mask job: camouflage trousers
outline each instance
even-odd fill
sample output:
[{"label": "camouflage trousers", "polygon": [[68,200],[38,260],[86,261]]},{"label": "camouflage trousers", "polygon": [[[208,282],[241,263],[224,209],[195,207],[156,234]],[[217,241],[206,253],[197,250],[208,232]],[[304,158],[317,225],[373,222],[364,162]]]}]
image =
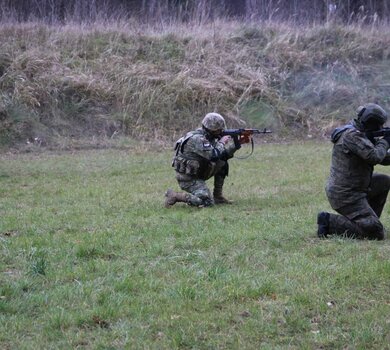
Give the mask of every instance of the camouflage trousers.
[{"label": "camouflage trousers", "polygon": [[[384,207],[390,187],[390,177],[382,174],[374,174],[372,178],[369,191],[366,198],[362,198],[353,203],[337,208],[332,207],[341,215],[330,214],[329,221],[329,234],[344,235],[348,237],[359,238],[376,239],[381,240],[385,238],[384,228],[379,219]],[[333,200],[329,199],[331,206]]]},{"label": "camouflage trousers", "polygon": [[[206,184],[206,180],[200,179],[195,176],[186,175],[176,172],[176,178],[181,189],[189,193],[188,205],[197,206],[203,206],[205,207],[214,205],[214,200],[211,192]],[[218,189],[221,191],[224,184],[225,178],[228,173],[228,163],[224,161],[219,161],[214,176],[214,190]]]}]

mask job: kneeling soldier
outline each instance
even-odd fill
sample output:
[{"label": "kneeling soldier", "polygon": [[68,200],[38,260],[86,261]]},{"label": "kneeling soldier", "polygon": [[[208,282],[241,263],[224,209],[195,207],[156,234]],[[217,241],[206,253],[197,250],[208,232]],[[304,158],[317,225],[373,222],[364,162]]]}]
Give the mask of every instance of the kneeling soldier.
[{"label": "kneeling soldier", "polygon": [[326,192],[329,202],[334,210],[341,215],[324,212],[319,213],[317,219],[318,229],[317,233],[320,238],[326,238],[329,234],[344,235],[348,237],[384,240],[384,228],[379,219],[385,204],[390,187],[390,177],[386,175],[373,173],[375,164],[390,165],[390,156],[388,152],[390,144],[390,137],[376,138],[370,137],[370,133],[381,129],[387,120],[387,113],[378,105],[370,103],[359,107],[356,118],[350,124],[337,128],[333,131],[331,139],[334,144],[330,174],[326,187]]},{"label": "kneeling soldier", "polygon": [[[232,202],[226,199],[222,193],[223,185],[229,169],[228,159],[232,158],[237,149],[230,136],[220,136],[226,126],[224,118],[219,113],[208,113],[204,118],[202,122],[202,128],[189,132],[177,141],[175,147],[175,154],[172,163],[176,173],[176,178],[181,189],[187,192],[178,193],[170,189],[165,193],[165,205],[168,209],[177,202],[183,202],[193,206],[204,207],[211,206],[214,204],[231,204]],[[212,195],[205,182],[212,177],[214,177],[214,189]],[[240,143],[248,142],[248,139],[241,139]]]}]

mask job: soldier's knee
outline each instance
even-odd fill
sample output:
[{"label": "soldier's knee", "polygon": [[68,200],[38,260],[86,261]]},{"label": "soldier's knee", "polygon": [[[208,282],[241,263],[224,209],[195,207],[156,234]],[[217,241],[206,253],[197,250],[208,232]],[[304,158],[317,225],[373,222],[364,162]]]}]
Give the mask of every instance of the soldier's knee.
[{"label": "soldier's knee", "polygon": [[212,197],[209,191],[207,190],[201,190],[199,191],[195,191],[193,194],[193,196],[197,198],[196,199],[194,198],[194,204],[192,205],[207,207],[214,205],[214,202]]},{"label": "soldier's knee", "polygon": [[386,175],[384,175],[386,180],[385,181],[387,185],[387,188],[390,188],[390,176]]},{"label": "soldier's knee", "polygon": [[192,206],[200,206],[202,205],[202,201],[199,197],[192,195],[190,195],[190,197],[188,201],[188,204]]},{"label": "soldier's knee", "polygon": [[384,187],[389,188],[390,188],[390,176],[383,174],[381,174],[381,177],[384,184]]},{"label": "soldier's knee", "polygon": [[207,207],[213,206],[214,204],[213,198],[208,194],[202,194],[198,196],[202,202],[202,204],[200,205]]},{"label": "soldier's knee", "polygon": [[214,205],[214,201],[210,198],[202,198],[194,196],[189,200],[189,204],[192,206],[203,207],[209,207]]},{"label": "soldier's knee", "polygon": [[388,191],[390,188],[390,176],[383,174],[374,174],[373,176],[373,180],[377,185],[379,187],[384,191]]}]

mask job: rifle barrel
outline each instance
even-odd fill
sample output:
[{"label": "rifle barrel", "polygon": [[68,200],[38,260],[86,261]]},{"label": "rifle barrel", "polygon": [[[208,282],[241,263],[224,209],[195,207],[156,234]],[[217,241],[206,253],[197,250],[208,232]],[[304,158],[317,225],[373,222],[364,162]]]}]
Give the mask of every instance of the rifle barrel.
[{"label": "rifle barrel", "polygon": [[265,129],[257,129],[245,128],[242,128],[238,129],[225,129],[222,134],[227,135],[235,135],[250,134],[248,135],[255,134],[261,134],[272,133],[272,131],[268,129],[264,128]]}]

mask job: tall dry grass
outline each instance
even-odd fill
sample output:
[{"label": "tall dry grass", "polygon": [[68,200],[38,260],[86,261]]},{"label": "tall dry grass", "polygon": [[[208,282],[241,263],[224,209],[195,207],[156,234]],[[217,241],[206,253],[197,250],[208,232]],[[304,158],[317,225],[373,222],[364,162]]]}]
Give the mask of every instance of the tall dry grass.
[{"label": "tall dry grass", "polygon": [[49,145],[58,146],[61,140],[103,139],[108,140],[123,135],[146,139],[172,140],[188,128],[196,127],[204,114],[216,110],[226,116],[231,127],[246,124],[255,127],[271,126],[282,136],[322,135],[326,130],[339,122],[352,118],[356,106],[369,100],[390,107],[388,78],[390,74],[389,57],[390,38],[388,26],[345,26],[334,24],[311,26],[296,26],[273,22],[251,23],[215,21],[208,24],[198,25],[165,23],[149,26],[124,22],[81,25],[49,26],[41,23],[3,24],[0,28],[0,140],[3,145],[31,142],[38,139]]}]

